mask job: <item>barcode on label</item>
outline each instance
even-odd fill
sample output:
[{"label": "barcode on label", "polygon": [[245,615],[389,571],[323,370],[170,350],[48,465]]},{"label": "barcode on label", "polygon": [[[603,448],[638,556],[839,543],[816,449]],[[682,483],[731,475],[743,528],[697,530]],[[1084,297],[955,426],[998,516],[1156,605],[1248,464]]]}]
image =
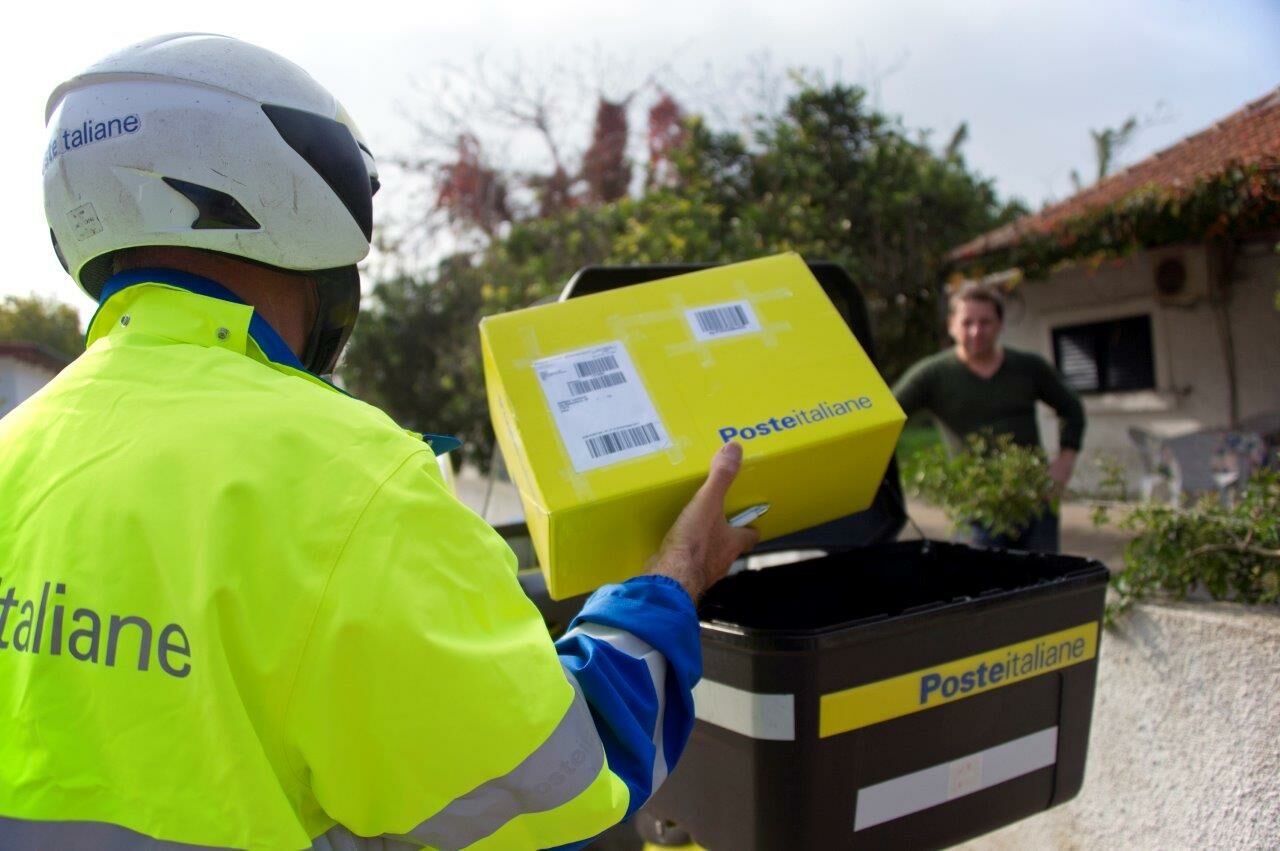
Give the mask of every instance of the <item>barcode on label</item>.
[{"label": "barcode on label", "polygon": [[574,395],[581,395],[594,390],[600,390],[626,383],[626,376],[621,372],[612,372],[596,377],[587,378],[583,380],[568,380],[569,391]]},{"label": "barcode on label", "polygon": [[694,311],[693,316],[701,331],[707,334],[721,334],[741,330],[751,324],[746,313],[740,305],[730,305],[724,307],[720,307]]},{"label": "barcode on label", "polygon": [[574,365],[577,375],[582,378],[599,375],[619,369],[618,362],[614,356],[609,355],[603,357],[577,362]]},{"label": "barcode on label", "polygon": [[649,444],[661,442],[657,428],[647,423],[639,426],[623,428],[585,439],[587,447],[593,459]]}]

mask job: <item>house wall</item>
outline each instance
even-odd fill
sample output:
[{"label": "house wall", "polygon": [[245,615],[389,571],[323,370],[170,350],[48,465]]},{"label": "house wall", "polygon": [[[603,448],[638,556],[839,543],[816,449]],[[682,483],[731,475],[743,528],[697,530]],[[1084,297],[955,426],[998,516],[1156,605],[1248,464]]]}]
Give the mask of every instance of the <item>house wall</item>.
[{"label": "house wall", "polygon": [[1229,308],[1235,338],[1241,413],[1242,417],[1280,409],[1280,307],[1276,300],[1280,287],[1280,254],[1276,253],[1274,243],[1252,245],[1238,258],[1233,277],[1235,284]]},{"label": "house wall", "polygon": [[[1088,490],[1098,480],[1097,458],[1104,453],[1124,461],[1134,483],[1141,472],[1141,459],[1127,432],[1135,425],[1169,437],[1230,423],[1230,400],[1219,313],[1208,301],[1211,257],[1203,245],[1168,246],[1088,269],[1083,263],[1055,273],[1048,280],[1024,282],[1013,292],[1007,308],[1004,341],[1011,346],[1038,352],[1053,363],[1052,330],[1058,327],[1145,314],[1151,316],[1155,390],[1084,395],[1088,423],[1075,485]],[[1226,313],[1234,342],[1240,417],[1280,410],[1280,316],[1272,301],[1280,284],[1280,260],[1269,241],[1243,245],[1235,263]],[[1173,302],[1157,298],[1154,286],[1155,267],[1169,256],[1181,257],[1188,274],[1184,295]],[[1057,446],[1057,420],[1050,408],[1039,406],[1040,429],[1050,451]]]},{"label": "house wall", "polygon": [[0,356],[0,416],[4,415],[42,387],[54,377],[54,373],[48,370],[14,358]]}]

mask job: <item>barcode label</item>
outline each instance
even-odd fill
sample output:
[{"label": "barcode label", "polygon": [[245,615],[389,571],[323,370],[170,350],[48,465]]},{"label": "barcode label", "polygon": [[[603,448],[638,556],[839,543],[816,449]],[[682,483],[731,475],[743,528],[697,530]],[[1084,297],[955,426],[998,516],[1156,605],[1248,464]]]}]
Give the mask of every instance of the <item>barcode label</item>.
[{"label": "barcode label", "polygon": [[587,348],[566,352],[537,360],[533,365],[564,447],[576,472],[581,473],[660,452],[673,444],[622,341],[611,341]]},{"label": "barcode label", "polygon": [[574,363],[576,373],[580,378],[604,374],[619,369],[615,356],[607,356]]},{"label": "barcode label", "polygon": [[736,302],[707,306],[685,311],[696,339],[708,340],[760,331],[761,327],[750,303],[744,300]]},{"label": "barcode label", "polygon": [[701,330],[710,334],[719,334],[739,330],[746,327],[749,323],[745,312],[739,305],[734,305],[724,308],[716,308],[697,311],[694,316]]},{"label": "barcode label", "polygon": [[569,380],[568,385],[571,394],[580,395],[596,390],[600,390],[626,383],[626,376],[620,372],[615,372],[581,380]]},{"label": "barcode label", "polygon": [[601,435],[586,438],[586,444],[592,458],[599,458],[606,455],[613,455],[631,449],[661,442],[661,436],[653,425],[647,423],[639,426],[623,428]]}]

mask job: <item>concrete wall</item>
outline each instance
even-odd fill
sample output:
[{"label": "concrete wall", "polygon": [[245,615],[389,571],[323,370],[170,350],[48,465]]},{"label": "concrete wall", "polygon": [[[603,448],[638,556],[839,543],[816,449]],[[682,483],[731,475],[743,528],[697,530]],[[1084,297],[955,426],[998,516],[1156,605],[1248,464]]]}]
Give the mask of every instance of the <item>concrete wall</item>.
[{"label": "concrete wall", "polygon": [[[1124,459],[1135,480],[1142,466],[1128,434],[1129,426],[1141,426],[1168,437],[1229,423],[1230,412],[1225,353],[1214,310],[1207,301],[1211,259],[1202,245],[1164,247],[1090,269],[1079,263],[1042,281],[1029,281],[1017,287],[1008,307],[1004,340],[1012,346],[1038,352],[1053,362],[1052,330],[1057,327],[1139,315],[1151,316],[1156,386],[1152,391],[1086,395],[1088,426],[1076,484],[1088,488],[1097,478],[1095,459],[1101,452]],[[1280,285],[1280,260],[1269,241],[1243,245],[1236,261],[1227,311],[1234,343],[1241,417],[1280,409],[1280,314],[1271,301]],[[1175,304],[1155,298],[1154,268],[1167,257],[1181,257],[1188,272],[1186,295]],[[1057,421],[1051,410],[1040,405],[1040,429],[1050,452],[1057,447]]]},{"label": "concrete wall", "polygon": [[14,358],[0,356],[0,417],[7,413],[50,381],[55,374],[51,371]]},{"label": "concrete wall", "polygon": [[1080,795],[1068,803],[961,846],[972,851],[1009,851],[1025,849],[1280,849],[1280,608],[1197,603],[1141,605],[1122,619],[1118,628],[1104,632],[1085,781]]}]

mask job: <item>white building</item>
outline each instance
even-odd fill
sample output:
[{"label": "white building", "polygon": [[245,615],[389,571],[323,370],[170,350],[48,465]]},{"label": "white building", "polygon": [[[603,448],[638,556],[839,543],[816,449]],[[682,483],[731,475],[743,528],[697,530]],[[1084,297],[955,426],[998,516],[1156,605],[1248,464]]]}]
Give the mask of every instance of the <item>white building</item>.
[{"label": "white building", "polygon": [[48,348],[34,343],[16,342],[0,342],[0,417],[5,415],[28,397],[44,386],[69,363],[70,359]]}]

